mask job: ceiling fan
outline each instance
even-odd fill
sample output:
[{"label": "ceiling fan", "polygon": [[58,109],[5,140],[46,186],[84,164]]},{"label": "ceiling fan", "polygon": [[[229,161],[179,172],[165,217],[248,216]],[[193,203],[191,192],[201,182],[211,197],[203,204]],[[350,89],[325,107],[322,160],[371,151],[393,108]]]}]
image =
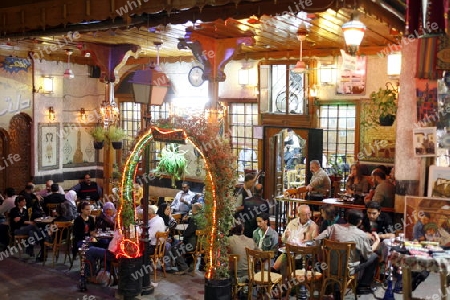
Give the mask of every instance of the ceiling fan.
[{"label": "ceiling fan", "polygon": [[302,61],[302,44],[306,39],[307,34],[308,32],[305,24],[301,23],[298,28],[297,33],[297,37],[300,43],[299,61],[297,62],[295,66],[292,70],[292,72],[297,73],[303,73],[307,71],[306,65],[304,61]]}]

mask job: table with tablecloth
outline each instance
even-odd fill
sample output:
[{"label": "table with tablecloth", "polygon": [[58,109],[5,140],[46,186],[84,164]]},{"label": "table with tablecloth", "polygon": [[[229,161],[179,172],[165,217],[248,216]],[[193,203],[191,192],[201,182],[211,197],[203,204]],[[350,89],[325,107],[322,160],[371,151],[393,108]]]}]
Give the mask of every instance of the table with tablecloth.
[{"label": "table with tablecloth", "polygon": [[[411,283],[412,279],[411,274],[412,271],[426,271],[435,272],[440,274],[440,284],[441,290],[431,291],[428,299],[440,299],[433,295],[434,294],[438,295],[442,299],[446,299],[446,285],[447,279],[450,269],[450,256],[422,256],[403,254],[393,251],[390,256],[392,264],[402,268],[403,280],[403,299],[407,300],[412,299],[412,287]],[[420,289],[419,285],[418,289]]]}]

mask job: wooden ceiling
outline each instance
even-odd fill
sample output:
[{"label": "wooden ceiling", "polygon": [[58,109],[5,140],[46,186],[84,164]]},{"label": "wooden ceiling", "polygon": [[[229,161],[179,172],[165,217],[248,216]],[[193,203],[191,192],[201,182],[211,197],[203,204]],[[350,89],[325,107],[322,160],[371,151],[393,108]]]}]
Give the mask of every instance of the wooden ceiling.
[{"label": "wooden ceiling", "polygon": [[[90,19],[86,22],[86,15],[73,13],[75,17],[56,4],[64,2],[96,3],[106,8],[113,2],[124,2],[123,0],[74,1],[17,0],[12,8],[5,4],[0,5],[0,19],[3,18],[3,34],[0,38],[0,55],[26,57],[29,52],[34,52],[36,57],[46,60],[67,61],[66,49],[73,49],[72,62],[83,64],[93,64],[92,57],[84,57],[89,50],[89,43],[116,45],[121,44],[133,44],[141,46],[139,58],[128,60],[132,64],[139,64],[154,58],[158,54],[153,42],[162,42],[159,52],[162,61],[193,60],[191,51],[178,48],[179,39],[188,38],[191,31],[221,39],[238,36],[253,36],[256,42],[251,46],[242,46],[235,59],[288,58],[299,58],[299,44],[296,33],[298,26],[302,23],[306,24],[308,31],[307,39],[303,44],[303,56],[308,57],[338,55],[345,46],[341,28],[342,24],[350,20],[352,13],[359,12],[360,20],[368,27],[360,49],[360,54],[374,54],[391,44],[399,44],[400,35],[404,29],[404,17],[405,6],[402,1],[395,0],[387,1],[358,0],[351,1],[351,8],[342,0],[320,0],[296,2],[286,0],[272,1],[264,0],[242,1],[237,0],[202,1],[202,3],[213,2],[217,5],[198,5],[199,0],[186,0],[181,7],[168,9],[155,3],[160,1],[152,1],[152,8],[139,7],[135,14],[120,17],[101,19],[94,18],[100,8],[96,8],[95,13],[89,8]],[[40,20],[56,19],[62,14],[72,21],[62,25],[44,26],[39,22],[33,27],[27,23],[29,12],[24,7],[47,5],[49,2],[55,10],[47,10],[44,6],[35,13]],[[13,13],[19,13],[23,29],[18,29],[16,23],[7,23]],[[306,11],[299,12],[300,3],[312,3],[316,6],[305,6]],[[82,11],[86,12],[87,7],[83,6]],[[162,1],[167,4],[175,1]]]}]

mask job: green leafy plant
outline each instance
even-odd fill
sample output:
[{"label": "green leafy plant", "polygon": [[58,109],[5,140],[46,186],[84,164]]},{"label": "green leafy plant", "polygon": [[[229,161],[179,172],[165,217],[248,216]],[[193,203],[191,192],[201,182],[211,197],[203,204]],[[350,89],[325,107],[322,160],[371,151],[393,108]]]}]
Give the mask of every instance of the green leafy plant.
[{"label": "green leafy plant", "polygon": [[185,175],[187,163],[186,159],[184,155],[187,151],[179,151],[174,144],[169,144],[161,151],[161,157],[156,169],[156,172],[164,173],[170,175],[172,179],[172,185],[175,186],[175,179],[180,180]]},{"label": "green leafy plant", "polygon": [[373,102],[378,108],[379,116],[384,117],[391,115],[395,115],[397,110],[397,92],[394,90],[387,87],[384,89],[380,88],[376,93],[375,91],[371,93],[370,98]]},{"label": "green leafy plant", "polygon": [[97,126],[93,128],[89,133],[94,139],[95,142],[101,142],[105,140],[106,138],[106,132],[104,128],[100,126]]},{"label": "green leafy plant", "polygon": [[120,142],[128,138],[128,136],[125,131],[121,128],[116,126],[111,126],[107,129],[106,133],[106,137],[112,142]]}]

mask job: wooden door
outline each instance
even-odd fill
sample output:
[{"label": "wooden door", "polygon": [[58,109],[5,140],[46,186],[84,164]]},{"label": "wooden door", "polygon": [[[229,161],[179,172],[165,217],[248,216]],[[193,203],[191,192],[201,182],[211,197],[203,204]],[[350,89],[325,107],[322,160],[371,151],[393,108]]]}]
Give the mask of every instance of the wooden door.
[{"label": "wooden door", "polygon": [[24,189],[26,184],[31,180],[31,152],[32,139],[31,134],[32,124],[32,120],[30,116],[24,113],[20,113],[12,117],[8,130],[10,138],[9,147],[9,154],[4,156],[5,158],[2,164],[8,164],[7,168],[5,169],[7,186],[15,189],[17,194]]},{"label": "wooden door", "polygon": [[[9,152],[9,148],[10,140],[8,132],[4,129],[0,127],[0,157],[7,158]],[[0,191],[2,194],[7,186],[7,169],[4,164],[3,161],[0,167]]]}]

